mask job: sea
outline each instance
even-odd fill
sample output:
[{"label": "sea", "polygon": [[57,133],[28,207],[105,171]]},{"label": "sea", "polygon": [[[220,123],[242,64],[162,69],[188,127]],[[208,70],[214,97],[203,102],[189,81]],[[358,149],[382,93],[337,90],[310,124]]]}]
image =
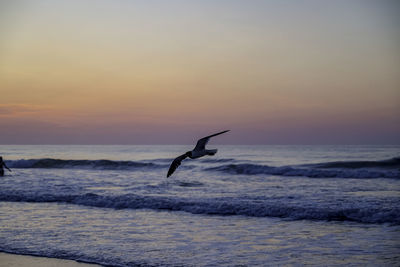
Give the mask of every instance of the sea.
[{"label": "sea", "polygon": [[400,146],[238,146],[209,144],[209,148],[218,148],[218,154],[194,160],[186,159],[170,178],[166,177],[169,166],[174,158],[194,148],[186,145],[123,145],[119,146],[63,145],[0,145],[0,154],[12,172],[7,171],[5,176],[0,178],[0,251],[21,254],[68,259],[99,264],[105,266],[400,266]]}]

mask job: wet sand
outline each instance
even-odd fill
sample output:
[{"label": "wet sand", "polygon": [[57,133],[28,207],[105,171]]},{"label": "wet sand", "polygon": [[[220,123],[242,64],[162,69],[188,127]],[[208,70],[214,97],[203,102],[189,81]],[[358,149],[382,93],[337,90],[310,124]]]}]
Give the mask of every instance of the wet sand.
[{"label": "wet sand", "polygon": [[52,258],[42,257],[31,256],[12,254],[0,252],[0,267],[96,267],[101,265],[94,264],[90,264],[77,262],[72,260],[68,260]]}]

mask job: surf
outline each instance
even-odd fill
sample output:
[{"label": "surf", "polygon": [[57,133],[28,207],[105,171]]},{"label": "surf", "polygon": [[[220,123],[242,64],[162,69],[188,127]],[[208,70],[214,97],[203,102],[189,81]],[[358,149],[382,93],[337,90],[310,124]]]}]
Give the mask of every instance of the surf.
[{"label": "surf", "polygon": [[186,198],[163,196],[145,196],[133,194],[115,195],[100,195],[92,193],[63,195],[53,194],[32,194],[21,192],[3,192],[0,196],[0,201],[17,202],[46,203],[63,203],[93,207],[115,209],[147,209],[161,211],[181,211],[196,214],[223,216],[271,217],[284,218],[294,220],[349,221],[363,223],[389,223],[395,225],[400,225],[400,208],[395,208],[391,209],[385,208],[354,206],[345,207],[337,206],[324,207],[322,206],[310,206],[306,207],[285,203],[287,201],[279,201],[272,199],[240,199],[227,197],[221,198],[210,198],[191,200]]},{"label": "surf", "polygon": [[[162,168],[168,165],[146,161],[116,161],[104,159],[94,160],[68,160],[62,159],[44,158],[41,159],[27,159],[13,160],[7,161],[11,168],[39,168],[48,169],[52,168],[57,169],[69,169],[67,168],[76,169],[93,169],[116,170],[130,170],[140,168]],[[156,160],[156,162],[163,160],[161,158],[160,160]]]},{"label": "surf", "polygon": [[286,166],[272,166],[260,164],[250,164],[246,163],[234,164],[226,164],[218,166],[206,168],[207,171],[215,171],[238,175],[274,175],[294,177],[293,176],[316,178],[388,178],[400,178],[400,157],[396,157],[391,159],[378,161],[351,161],[331,162]]}]

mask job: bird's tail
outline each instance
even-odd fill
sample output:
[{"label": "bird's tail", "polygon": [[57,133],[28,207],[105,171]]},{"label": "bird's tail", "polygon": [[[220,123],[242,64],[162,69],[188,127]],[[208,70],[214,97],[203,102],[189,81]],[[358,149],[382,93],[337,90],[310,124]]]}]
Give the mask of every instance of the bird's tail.
[{"label": "bird's tail", "polygon": [[212,149],[210,150],[206,150],[207,154],[207,155],[211,155],[211,156],[216,154],[218,150],[216,149]]}]

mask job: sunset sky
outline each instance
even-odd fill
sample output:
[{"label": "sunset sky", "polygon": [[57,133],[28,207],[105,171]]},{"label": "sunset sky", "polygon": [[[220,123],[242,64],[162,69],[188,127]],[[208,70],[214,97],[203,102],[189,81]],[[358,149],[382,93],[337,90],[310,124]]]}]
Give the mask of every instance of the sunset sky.
[{"label": "sunset sky", "polygon": [[222,144],[400,144],[400,5],[398,1],[341,0],[333,1],[259,1],[211,0],[153,1],[32,0],[28,1],[8,0],[0,2],[0,144],[191,144],[195,138],[230,128],[230,133],[214,142]]}]

